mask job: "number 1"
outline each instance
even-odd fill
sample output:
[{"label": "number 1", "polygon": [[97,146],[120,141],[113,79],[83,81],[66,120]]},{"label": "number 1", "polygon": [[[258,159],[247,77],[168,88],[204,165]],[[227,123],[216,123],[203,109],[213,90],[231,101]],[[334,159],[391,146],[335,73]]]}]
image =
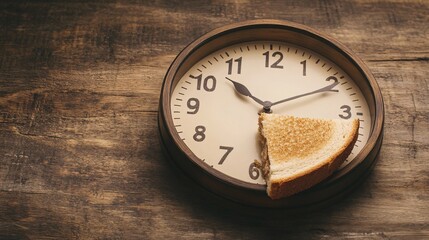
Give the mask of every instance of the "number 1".
[{"label": "number 1", "polygon": [[299,63],[303,65],[303,76],[306,76],[306,60],[303,61]]}]

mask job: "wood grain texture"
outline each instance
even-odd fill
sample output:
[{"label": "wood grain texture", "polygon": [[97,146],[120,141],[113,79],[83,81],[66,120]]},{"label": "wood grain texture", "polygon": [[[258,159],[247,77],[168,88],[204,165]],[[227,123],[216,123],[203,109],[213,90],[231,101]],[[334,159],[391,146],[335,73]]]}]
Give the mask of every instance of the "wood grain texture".
[{"label": "wood grain texture", "polygon": [[[163,1],[117,1],[96,2],[62,1],[49,2],[33,1],[0,2],[0,238],[7,239],[250,239],[280,238],[297,239],[429,239],[429,68],[429,3],[425,1],[357,1]],[[323,31],[336,38],[354,51],[366,62],[380,85],[384,97],[386,112],[384,140],[378,163],[364,184],[345,199],[334,206],[314,213],[276,218],[255,217],[225,209],[208,201],[178,176],[161,151],[157,127],[157,113],[159,93],[165,72],[178,52],[194,39],[207,31],[231,22],[260,18],[273,18],[298,22]]]}]

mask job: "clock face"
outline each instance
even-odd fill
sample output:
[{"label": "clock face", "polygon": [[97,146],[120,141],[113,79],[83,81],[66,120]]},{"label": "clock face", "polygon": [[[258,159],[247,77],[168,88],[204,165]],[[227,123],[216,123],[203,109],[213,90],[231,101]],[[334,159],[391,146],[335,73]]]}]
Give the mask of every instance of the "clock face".
[{"label": "clock face", "polygon": [[198,158],[208,166],[236,179],[249,183],[265,185],[265,182],[260,171],[255,165],[255,160],[260,161],[260,146],[258,128],[258,115],[262,110],[262,105],[253,99],[240,94],[234,86],[234,82],[242,85],[255,97],[260,100],[275,103],[288,98],[308,93],[338,83],[331,90],[299,97],[295,99],[271,105],[272,113],[314,118],[345,119],[359,118],[360,122],[359,137],[352,152],[342,167],[346,166],[361,150],[367,142],[371,126],[371,118],[368,105],[362,93],[355,83],[345,72],[332,62],[315,52],[298,46],[281,42],[257,41],[243,43],[224,48],[208,55],[189,68],[174,87],[171,98],[171,110],[174,126],[181,140]]}]

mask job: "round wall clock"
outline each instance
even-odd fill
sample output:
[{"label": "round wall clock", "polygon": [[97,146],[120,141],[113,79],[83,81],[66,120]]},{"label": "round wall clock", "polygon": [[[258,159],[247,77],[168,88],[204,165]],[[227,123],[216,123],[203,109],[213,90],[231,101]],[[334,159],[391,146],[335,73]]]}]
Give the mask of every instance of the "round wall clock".
[{"label": "round wall clock", "polygon": [[[197,39],[185,48],[174,60],[167,72],[162,86],[159,109],[159,127],[161,139],[166,151],[176,166],[198,184],[217,196],[242,205],[273,208],[299,209],[331,202],[346,193],[362,180],[374,164],[381,145],[384,116],[383,102],[380,90],[373,76],[361,60],[346,47],[327,35],[303,25],[290,22],[273,20],[255,20],[228,25],[214,30]],[[260,159],[261,146],[258,137],[258,116],[259,112],[264,112],[304,117],[349,119],[357,117],[360,121],[359,137],[349,157],[339,169],[327,180],[303,192],[287,198],[272,200],[266,195],[266,185],[260,170],[254,162]]]}]

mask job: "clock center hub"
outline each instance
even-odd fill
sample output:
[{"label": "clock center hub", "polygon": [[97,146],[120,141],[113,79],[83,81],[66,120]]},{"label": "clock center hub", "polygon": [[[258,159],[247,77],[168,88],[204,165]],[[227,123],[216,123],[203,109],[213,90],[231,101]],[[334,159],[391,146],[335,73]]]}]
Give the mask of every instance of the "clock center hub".
[{"label": "clock center hub", "polygon": [[263,103],[263,107],[262,111],[265,113],[272,113],[271,107],[273,103],[269,101],[264,101]]}]

